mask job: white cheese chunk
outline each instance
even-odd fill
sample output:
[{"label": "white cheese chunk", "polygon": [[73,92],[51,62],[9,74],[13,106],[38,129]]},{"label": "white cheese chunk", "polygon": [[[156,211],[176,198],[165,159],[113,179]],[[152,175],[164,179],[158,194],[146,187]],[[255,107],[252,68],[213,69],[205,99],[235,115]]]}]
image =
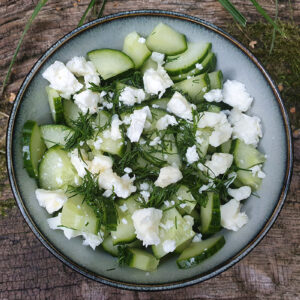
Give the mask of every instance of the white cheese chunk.
[{"label": "white cheese chunk", "polygon": [[141,102],[145,100],[145,91],[144,93],[143,89],[138,89],[130,87],[125,87],[122,91],[119,97],[119,101],[123,102],[124,104],[128,106],[132,106],[136,104],[136,103],[140,104]]},{"label": "white cheese chunk", "polygon": [[83,245],[88,246],[90,246],[93,250],[103,242],[103,233],[101,234],[100,232],[98,235],[90,233],[85,232],[81,232],[81,234],[84,240],[83,241]]},{"label": "white cheese chunk", "polygon": [[114,173],[112,169],[106,169],[99,175],[98,180],[99,186],[104,189],[114,191],[117,196],[121,198],[125,198],[129,197],[132,193],[136,191],[136,187],[133,184],[133,180],[134,182],[135,178],[136,177],[130,178],[128,174],[126,174],[121,177],[120,177],[115,173]]},{"label": "white cheese chunk", "polygon": [[175,117],[168,114],[158,120],[156,124],[156,128],[159,130],[165,130],[169,125],[173,126],[178,124],[178,123]]},{"label": "white cheese chunk", "polygon": [[212,159],[205,162],[205,166],[207,169],[208,174],[212,177],[216,177],[220,175],[225,173],[228,170],[232,164],[233,160],[233,155],[225,153],[214,153],[211,158]]},{"label": "white cheese chunk", "polygon": [[164,64],[164,56],[166,56],[162,53],[156,52],[152,52],[151,57],[151,59],[155,62],[160,65]]},{"label": "white cheese chunk", "polygon": [[176,91],[170,100],[167,105],[167,110],[175,115],[179,117],[188,120],[193,120],[192,109],[194,106],[187,101],[185,97],[180,94],[180,93]]},{"label": "white cheese chunk", "polygon": [[247,215],[243,212],[240,212],[241,204],[240,202],[234,199],[230,200],[230,201],[223,205],[221,205],[221,226],[229,230],[237,231],[243,226],[248,223],[248,219]]},{"label": "white cheese chunk", "polygon": [[204,69],[203,68],[203,65],[200,63],[196,63],[195,67],[200,70]]},{"label": "white cheese chunk", "polygon": [[154,184],[159,187],[163,188],[173,183],[175,183],[182,179],[183,177],[181,172],[178,167],[174,166],[168,166],[160,169],[159,177],[157,179]]},{"label": "white cheese chunk", "polygon": [[251,105],[253,99],[247,91],[245,85],[242,83],[238,81],[234,80],[228,80],[224,83],[223,90],[223,98],[224,96],[223,102],[231,106],[240,110],[241,111],[247,111]]},{"label": "white cheese chunk", "polygon": [[135,231],[138,239],[142,241],[144,246],[153,245],[157,245],[160,243],[159,232],[159,227],[160,221],[162,217],[162,211],[158,209],[152,207],[150,208],[138,209],[133,213],[132,218],[134,225]]},{"label": "white cheese chunk", "polygon": [[217,147],[229,140],[231,138],[232,130],[231,126],[227,119],[226,115],[222,112],[218,113],[208,112],[204,112],[200,115],[200,119],[198,123],[198,127],[201,128],[210,127],[214,129],[212,133],[209,138],[209,144],[215,147]]},{"label": "white cheese chunk", "polygon": [[88,169],[91,173],[96,174],[100,173],[108,169],[111,169],[113,165],[113,161],[112,161],[111,157],[100,154],[96,154],[98,155],[95,155],[92,161],[88,162]]},{"label": "white cheese chunk", "polygon": [[50,214],[61,209],[68,198],[62,190],[57,190],[53,191],[41,189],[36,189],[35,192],[36,197],[40,206],[46,208],[47,212]]},{"label": "white cheese chunk", "polygon": [[192,241],[193,243],[197,242],[201,242],[202,240],[202,234],[201,233],[197,233],[194,237]]},{"label": "white cheese chunk", "polygon": [[111,126],[110,135],[110,136],[112,140],[117,140],[122,138],[122,135],[119,126],[122,124],[117,114],[116,114],[112,116]]},{"label": "white cheese chunk", "polygon": [[74,95],[74,102],[85,115],[88,111],[90,113],[88,114],[93,114],[97,112],[98,110],[98,104],[100,100],[100,95],[97,93],[95,93],[90,90],[86,90],[82,92],[81,93]]},{"label": "white cheese chunk", "polygon": [[150,110],[148,106],[147,106],[142,109],[136,110],[134,110],[133,114],[130,115],[131,122],[129,127],[127,130],[127,135],[131,142],[138,142],[143,131],[145,124],[147,118],[151,120],[152,116]]},{"label": "white cheese chunk", "polygon": [[[87,159],[86,155],[84,151],[81,151],[81,155],[79,155],[78,150],[77,148],[68,153],[72,164],[76,170],[78,174],[81,178],[85,176],[86,174],[86,170],[88,167]],[[84,160],[81,159],[83,158]]]},{"label": "white cheese chunk", "polygon": [[221,102],[223,100],[223,96],[222,91],[221,89],[213,89],[208,92],[203,95],[205,96],[203,96],[206,101],[211,102]]},{"label": "white cheese chunk", "polygon": [[144,74],[143,79],[145,92],[151,94],[159,95],[160,99],[164,93],[165,93],[166,89],[173,85],[173,82],[165,70],[161,65],[158,65],[157,70],[155,70],[152,68],[148,69]]},{"label": "white cheese chunk", "polygon": [[251,168],[250,169],[253,175],[253,176],[257,176],[257,177],[262,179],[266,177],[266,175],[261,169],[262,166],[261,165],[257,165]]},{"label": "white cheese chunk", "polygon": [[138,43],[145,44],[146,40],[145,38],[141,37],[138,39]]},{"label": "white cheese chunk", "polygon": [[261,120],[258,117],[254,116],[252,117],[242,113],[238,110],[237,109],[233,109],[230,114],[229,119],[229,120],[233,126],[233,138],[237,138],[241,140],[246,144],[250,144],[256,147],[259,141],[259,140],[262,136]]},{"label": "white cheese chunk", "polygon": [[66,66],[71,72],[77,76],[93,75],[97,75],[97,72],[95,67],[91,61],[85,61],[87,60],[83,57],[74,57],[69,61],[67,62]]},{"label": "white cheese chunk", "polygon": [[146,182],[142,183],[141,183],[139,187],[140,189],[140,190],[144,191],[148,191],[150,187],[148,183]]},{"label": "white cheese chunk", "polygon": [[197,152],[196,145],[195,145],[191,147],[188,147],[186,153],[186,157],[188,164],[191,164],[199,160],[199,156]]},{"label": "white cheese chunk", "polygon": [[251,193],[251,188],[248,186],[243,186],[237,189],[233,189],[229,188],[228,190],[228,194],[236,200],[239,201],[241,201],[250,197]]},{"label": "white cheese chunk", "polygon": [[98,74],[86,74],[88,75],[84,75],[84,80],[86,87],[86,88],[90,88],[91,86],[90,82],[91,83],[92,83],[96,85],[99,85],[100,83],[100,78]]},{"label": "white cheese chunk", "polygon": [[151,146],[155,146],[159,144],[161,144],[161,138],[158,136],[154,138],[149,144]]},{"label": "white cheese chunk", "polygon": [[163,249],[165,253],[169,253],[173,252],[176,248],[176,241],[174,240],[165,240],[162,245],[163,247]]},{"label": "white cheese chunk", "polygon": [[78,91],[83,88],[83,86],[62,62],[56,61],[46,69],[42,75],[44,78],[50,82],[50,87],[58,91],[63,98],[70,99],[70,96]]},{"label": "white cheese chunk", "polygon": [[150,196],[150,192],[148,191],[142,191],[140,192],[146,203],[149,201]]}]

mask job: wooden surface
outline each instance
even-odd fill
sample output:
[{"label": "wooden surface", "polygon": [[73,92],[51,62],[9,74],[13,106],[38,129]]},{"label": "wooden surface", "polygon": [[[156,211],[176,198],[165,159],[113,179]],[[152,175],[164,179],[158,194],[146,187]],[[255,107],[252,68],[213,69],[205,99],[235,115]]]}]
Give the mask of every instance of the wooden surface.
[{"label": "wooden surface", "polygon": [[[215,278],[203,283],[179,290],[155,293],[132,292],[109,287],[87,279],[65,266],[51,255],[33,235],[17,208],[7,209],[7,216],[0,216],[0,299],[149,299],[300,299],[300,196],[300,138],[294,141],[295,153],[295,163],[292,183],[286,203],[276,223],[261,243],[244,259],[232,268]],[[40,13],[26,37],[16,63],[7,93],[16,93],[24,77],[37,59],[50,45],[75,27],[89,0],[69,1],[50,0]],[[142,9],[151,8],[172,10],[196,16],[222,26],[233,20],[223,9],[217,1],[177,0],[144,0],[140,1],[108,0],[104,15],[132,9]],[[2,82],[12,55],[25,24],[37,1],[19,0],[0,0],[0,82]],[[296,23],[300,25],[300,1],[280,1],[279,14],[282,20],[290,20],[292,16]],[[234,1],[251,22],[260,19],[249,1]],[[7,180],[1,185],[5,187],[0,196],[0,204],[12,197]],[[273,17],[275,13],[273,1],[259,1]],[[0,115],[0,150],[3,140],[6,118]],[[0,110],[9,113],[11,105],[3,98],[0,103]]]}]

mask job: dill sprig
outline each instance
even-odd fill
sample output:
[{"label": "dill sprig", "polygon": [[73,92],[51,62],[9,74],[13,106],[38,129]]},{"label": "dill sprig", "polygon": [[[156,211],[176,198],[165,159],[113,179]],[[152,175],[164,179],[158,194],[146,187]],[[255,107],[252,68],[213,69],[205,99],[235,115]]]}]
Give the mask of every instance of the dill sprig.
[{"label": "dill sprig", "polygon": [[72,127],[74,131],[67,136],[65,140],[66,141],[65,148],[66,150],[70,150],[81,147],[80,146],[81,142],[85,142],[93,137],[94,133],[94,129],[92,124],[93,118],[93,116],[88,113],[84,114],[80,112],[78,118],[75,120],[71,120],[72,124]]},{"label": "dill sprig", "polygon": [[129,251],[128,250],[128,246],[124,245],[125,246],[118,246],[118,264],[121,266],[128,266],[132,258],[133,254]]},{"label": "dill sprig", "polygon": [[143,79],[143,73],[140,71],[135,71],[134,73],[130,74],[130,76],[123,78],[119,80],[120,82],[134,87],[137,88],[144,88]]},{"label": "dill sprig", "polygon": [[71,194],[71,198],[77,195],[83,195],[83,201],[92,208],[96,216],[99,221],[99,230],[102,224],[108,230],[116,230],[117,225],[118,221],[118,215],[116,207],[114,201],[114,196],[106,197],[103,196],[103,190],[100,190],[98,184],[97,179],[97,175],[93,174],[86,169],[86,174],[83,178],[82,184],[79,186],[69,186],[67,191]]}]

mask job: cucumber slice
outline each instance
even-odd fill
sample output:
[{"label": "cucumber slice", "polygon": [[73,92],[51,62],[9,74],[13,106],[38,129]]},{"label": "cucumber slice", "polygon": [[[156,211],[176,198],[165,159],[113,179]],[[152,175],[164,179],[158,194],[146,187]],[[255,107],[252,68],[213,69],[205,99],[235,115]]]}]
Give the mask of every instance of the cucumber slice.
[{"label": "cucumber slice", "polygon": [[73,229],[85,232],[94,234],[98,234],[99,226],[99,221],[96,216],[92,208],[85,203],[81,195],[76,195],[76,196],[69,198],[63,207],[61,216],[61,220],[62,226]]},{"label": "cucumber slice", "polygon": [[39,166],[39,183],[40,187],[45,189],[52,190],[62,189],[67,188],[68,185],[76,185],[79,183],[80,179],[75,169],[72,164],[68,155],[66,151],[59,146],[54,146],[45,153],[41,162]]},{"label": "cucumber slice", "polygon": [[[118,245],[113,245],[113,240],[111,236],[112,235],[108,235],[103,241],[102,244],[101,244],[104,250],[109,253],[113,256],[117,257],[118,255]],[[142,245],[141,241],[137,240],[136,240],[131,243],[127,244],[128,247],[134,248],[138,248],[142,247]]]},{"label": "cucumber slice", "polygon": [[183,269],[187,269],[195,266],[202,262],[216,253],[225,245],[225,239],[222,235],[217,237],[213,237],[206,240],[194,243],[191,243],[189,247],[184,250],[177,260],[177,264],[179,268]]},{"label": "cucumber slice", "polygon": [[210,88],[213,89],[222,89],[223,85],[223,76],[222,71],[219,70],[214,72],[208,73],[208,74],[210,82]]},{"label": "cucumber slice", "polygon": [[179,33],[167,25],[160,22],[153,30],[148,37],[146,41],[146,44],[149,49],[156,52],[163,53],[169,55],[173,55],[178,54],[184,52],[187,48],[186,38],[185,35]]},{"label": "cucumber slice", "polygon": [[99,49],[88,52],[88,57],[92,62],[95,66],[98,72],[104,80],[111,78],[124,72],[134,68],[135,66],[133,62],[129,56],[122,52],[118,50],[112,49]]},{"label": "cucumber slice", "polygon": [[63,101],[58,92],[52,88],[51,89],[48,85],[46,88],[46,90],[48,97],[49,104],[52,116],[54,122],[58,124],[63,124],[64,122],[64,116]]},{"label": "cucumber slice", "polygon": [[67,137],[73,134],[74,131],[70,128],[64,125],[54,125],[50,124],[52,125],[44,125],[40,127],[42,137],[47,147],[47,148],[51,148],[52,146],[57,145],[65,146]]},{"label": "cucumber slice", "polygon": [[109,126],[107,125],[111,123],[111,114],[109,112],[102,110],[100,111],[99,111],[96,117],[95,122],[96,126],[97,126],[101,128],[105,126]]},{"label": "cucumber slice", "polygon": [[178,211],[183,215],[186,214],[190,214],[193,210],[195,207],[197,203],[193,196],[189,190],[189,189],[187,186],[181,185],[178,190],[174,196],[172,200],[174,200]]},{"label": "cucumber slice", "polygon": [[226,153],[230,153],[232,142],[232,140],[228,140],[228,141],[222,144],[221,143],[220,149],[221,147],[221,151],[219,152]]},{"label": "cucumber slice", "polygon": [[23,145],[22,149],[24,166],[30,177],[38,178],[38,166],[41,159],[46,149],[44,142],[41,136],[40,128],[35,121],[28,120],[24,125],[22,135],[23,139],[22,143]]},{"label": "cucumber slice", "polygon": [[203,100],[203,96],[210,88],[209,78],[207,74],[205,73],[206,74],[201,74],[199,75],[174,84],[173,87],[176,90],[184,94],[187,94],[191,99],[194,103],[198,103],[202,101]]},{"label": "cucumber slice", "polygon": [[145,61],[151,54],[145,43],[141,43],[139,42],[140,36],[137,32],[132,32],[127,35],[124,40],[123,48],[123,52],[129,56],[133,61],[136,69],[140,68]]},{"label": "cucumber slice", "polygon": [[[176,248],[180,246],[192,238],[195,234],[192,229],[192,225],[185,220],[175,208],[173,208],[163,211],[163,215],[162,218],[161,223],[165,225],[160,227],[159,231],[160,243],[152,246],[152,250],[154,254],[158,259],[169,253],[164,250],[163,244],[165,241],[170,240],[175,241]],[[168,223],[173,224],[169,229]]]},{"label": "cucumber slice", "polygon": [[157,259],[151,254],[143,250],[134,248],[127,248],[126,251],[126,255],[127,259],[126,260],[129,267],[136,268],[141,270],[150,272],[156,270],[159,263],[159,260]]},{"label": "cucumber slice", "polygon": [[[140,208],[140,206],[138,202],[137,203],[138,194],[131,196],[126,200],[120,200],[117,205],[118,215],[119,222],[115,231],[111,231],[112,241],[113,239],[113,245],[124,244],[130,243],[136,239],[135,229],[133,223],[132,218],[131,218],[134,211]],[[125,207],[128,209],[124,211],[123,211],[120,207]]]},{"label": "cucumber slice", "polygon": [[233,141],[232,148],[232,152],[234,157],[234,161],[237,166],[241,168],[246,169],[250,168],[256,165],[264,163],[266,159],[264,154],[260,152],[254,147],[252,145],[248,145],[246,144],[242,141],[238,139],[237,139]]},{"label": "cucumber slice", "polygon": [[262,182],[262,178],[260,178],[256,175],[254,176],[251,171],[240,170],[238,171],[237,172],[237,177],[235,181],[234,180],[234,185],[237,187],[246,186],[244,185],[250,186],[253,191],[254,191],[258,190]]},{"label": "cucumber slice", "polygon": [[175,253],[177,253],[181,254],[191,243],[193,239],[194,238],[191,238],[179,246],[175,249]]},{"label": "cucumber slice", "polygon": [[177,75],[183,73],[185,73],[195,68],[196,63],[197,63],[201,62],[210,50],[211,48],[211,43],[207,43],[200,42],[196,43],[188,43],[187,47],[188,47],[186,51],[178,55],[174,56],[168,56],[166,60],[166,64],[164,66],[165,70],[171,75]]},{"label": "cucumber slice", "polygon": [[207,109],[208,113],[209,112],[219,113],[221,111],[221,107],[216,105],[210,104]]},{"label": "cucumber slice", "polygon": [[79,113],[81,112],[77,105],[70,100],[64,100],[63,102],[63,106],[64,118],[65,122],[68,126],[72,127],[73,125],[72,121],[74,121],[79,117]]},{"label": "cucumber slice", "polygon": [[178,82],[189,78],[194,76],[208,72],[212,72],[215,69],[216,65],[216,57],[214,53],[210,52],[209,52],[201,63],[202,67],[203,68],[196,68],[196,67],[189,71],[190,72],[180,74],[175,76],[171,76],[171,78],[173,81],[174,82]]},{"label": "cucumber slice", "polygon": [[208,200],[206,206],[207,207],[201,207],[201,233],[206,234],[212,234],[218,232],[221,228],[221,221],[220,206],[220,202],[219,195],[215,193],[211,192],[207,193]]},{"label": "cucumber slice", "polygon": [[151,69],[157,70],[157,66],[158,66],[157,62],[154,61],[150,58],[152,57],[149,57],[142,66],[141,68],[141,72],[144,74],[147,70],[153,68]]},{"label": "cucumber slice", "polygon": [[[151,101],[151,104],[152,108],[159,108],[165,110],[167,109],[167,105],[170,99],[171,98],[162,98],[160,99],[155,99]],[[156,106],[158,107],[155,107]]]}]

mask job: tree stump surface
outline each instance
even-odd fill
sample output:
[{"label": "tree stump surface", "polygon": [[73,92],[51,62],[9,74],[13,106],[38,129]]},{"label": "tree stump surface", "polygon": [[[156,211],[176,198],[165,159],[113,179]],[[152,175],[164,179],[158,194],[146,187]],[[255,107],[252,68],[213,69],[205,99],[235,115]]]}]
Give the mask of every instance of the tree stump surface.
[{"label": "tree stump surface", "polygon": [[[300,195],[300,139],[295,139],[294,143],[295,159],[292,182],[286,202],[278,219],[263,241],[245,258],[227,271],[208,281],[189,287],[171,291],[151,293],[128,291],[110,287],[87,279],[64,265],[44,248],[31,231],[16,207],[7,210],[7,216],[0,216],[0,299],[129,299],[273,299],[300,299]],[[14,66],[7,94],[16,93],[27,73],[39,57],[57,40],[76,27],[79,20],[88,4],[89,0],[68,1],[50,0],[38,15],[26,36]],[[143,9],[158,9],[175,11],[196,16],[222,27],[232,22],[232,18],[217,1],[179,0],[139,0],[108,0],[104,15],[130,10]],[[0,0],[0,82],[2,83],[15,48],[26,23],[38,1],[18,0]],[[295,1],[279,1],[279,15],[282,20],[288,21],[292,19],[300,25],[300,1]],[[246,16],[249,22],[255,22],[262,19],[252,6],[250,1],[232,0]],[[7,179],[0,194],[0,204],[13,197]],[[259,1],[273,18],[275,14],[275,1]],[[7,119],[0,114],[0,148],[3,144]],[[0,110],[9,114],[12,105],[2,98],[0,102]]]}]

